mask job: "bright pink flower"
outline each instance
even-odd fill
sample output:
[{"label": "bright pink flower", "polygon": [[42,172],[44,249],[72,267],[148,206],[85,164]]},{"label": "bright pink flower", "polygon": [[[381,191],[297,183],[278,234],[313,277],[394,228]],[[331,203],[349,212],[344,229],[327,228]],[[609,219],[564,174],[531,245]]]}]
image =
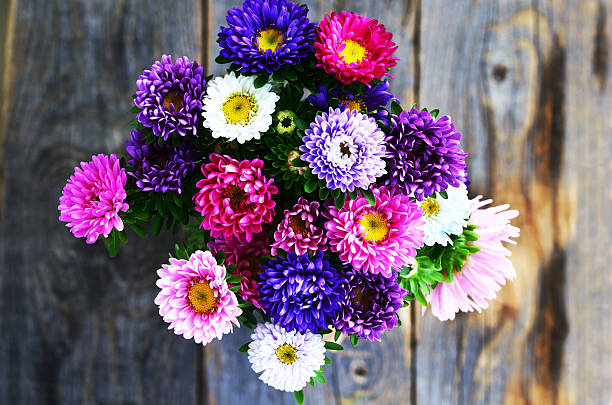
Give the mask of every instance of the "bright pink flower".
[{"label": "bright pink flower", "polygon": [[157,272],[160,278],[156,284],[161,290],[155,299],[155,304],[159,306],[159,312],[165,322],[170,323],[169,329],[174,329],[175,334],[181,334],[187,339],[194,338],[195,342],[206,344],[215,338],[221,339],[223,334],[231,333],[233,329],[233,324],[238,325],[237,317],[242,314],[235,295],[229,288],[225,280],[226,270],[224,266],[219,266],[214,257],[209,251],[195,251],[188,260],[170,259],[170,264],[164,264]]},{"label": "bright pink flower", "polygon": [[386,69],[395,66],[399,59],[392,56],[397,48],[396,44],[392,41],[392,34],[386,31],[385,27],[376,20],[365,17],[352,12],[342,11],[338,14],[334,12],[330,15],[326,15],[319,25],[314,43],[315,55],[319,61],[317,66],[324,68],[327,73],[336,75],[342,83],[347,84],[357,81],[368,84],[372,79],[383,77],[386,73]]},{"label": "bright pink flower", "polygon": [[236,264],[237,268],[234,274],[239,274],[243,277],[240,283],[241,288],[238,294],[241,299],[249,301],[259,308],[262,308],[259,299],[259,291],[257,286],[259,275],[261,271],[260,257],[270,255],[270,247],[269,238],[267,232],[263,232],[253,235],[251,242],[248,242],[234,238],[227,239],[221,236],[208,243],[209,248],[214,255],[221,250],[225,252],[227,264]]},{"label": "bright pink flower", "polygon": [[74,173],[69,179],[62,192],[58,208],[60,212],[60,221],[68,222],[66,226],[70,228],[75,237],[85,237],[88,244],[94,243],[100,235],[107,237],[114,228],[121,232],[125,226],[118,213],[128,211],[129,205],[123,202],[127,196],[124,187],[126,183],[126,176],[125,169],[120,168],[120,162],[114,154],[110,155],[99,154],[92,156],[91,162],[81,162],[80,167],[75,167]]},{"label": "bright pink flower", "polygon": [[433,315],[437,317],[442,321],[454,319],[457,311],[470,312],[474,310],[480,311],[488,307],[488,299],[496,298],[496,291],[500,290],[500,285],[504,285],[506,279],[513,280],[516,276],[516,272],[508,257],[512,254],[501,242],[516,244],[510,238],[519,236],[520,229],[510,224],[510,220],[518,216],[518,210],[508,210],[508,204],[483,209],[481,207],[490,204],[492,200],[481,201],[480,195],[471,201],[471,215],[469,223],[478,226],[475,230],[480,239],[472,243],[482,250],[470,255],[460,272],[455,272],[452,283],[439,283],[427,298]]},{"label": "bright pink flower", "polygon": [[387,277],[391,275],[393,268],[397,269],[412,264],[416,255],[416,250],[422,246],[424,238],[422,211],[408,196],[401,194],[394,195],[386,187],[372,188],[375,198],[375,205],[370,205],[364,196],[353,200],[349,199],[339,211],[333,206],[329,207],[329,215],[326,215],[330,220],[325,223],[325,227],[328,232],[329,244],[332,251],[338,253],[341,260],[350,264],[356,269],[376,274],[381,273]]},{"label": "bright pink flower", "polygon": [[283,219],[274,234],[275,241],[272,245],[272,255],[276,256],[278,248],[300,255],[309,251],[314,253],[318,251],[325,251],[327,239],[323,229],[314,225],[319,215],[319,202],[314,201],[309,203],[304,197],[299,197],[298,201],[291,210],[285,210]]},{"label": "bright pink flower", "polygon": [[276,203],[272,199],[272,195],[278,193],[278,189],[273,184],[273,179],[267,180],[262,173],[263,161],[259,159],[238,161],[226,155],[221,155],[214,153],[210,155],[211,163],[203,164],[201,168],[204,178],[197,183],[199,191],[193,198],[196,204],[196,209],[204,217],[201,224],[203,228],[211,231],[211,236],[216,237],[223,236],[227,238],[234,236],[239,239],[251,241],[253,235],[262,232],[262,224],[271,222],[275,213],[274,208]]}]

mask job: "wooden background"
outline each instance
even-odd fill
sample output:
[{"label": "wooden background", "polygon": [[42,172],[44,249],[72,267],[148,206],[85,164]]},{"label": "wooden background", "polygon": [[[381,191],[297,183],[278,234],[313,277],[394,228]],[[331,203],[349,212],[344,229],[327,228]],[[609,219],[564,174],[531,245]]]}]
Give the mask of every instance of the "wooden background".
[{"label": "wooden background", "polygon": [[[610,66],[612,1],[552,0],[336,0],[308,1],[313,21],[333,9],[346,8],[381,20],[394,35],[402,61],[394,70],[393,88],[407,107],[415,103],[448,112],[464,135],[464,145],[468,152],[473,194],[482,193],[520,209],[521,240],[512,253],[519,277],[485,313],[461,315],[456,322],[441,323],[415,309],[403,313],[404,327],[388,333],[383,344],[364,344],[333,356],[334,365],[327,372],[328,385],[306,391],[307,404],[612,404],[612,213],[612,87]],[[239,1],[187,0],[0,0],[0,267],[0,404],[179,404],[183,405],[292,404],[293,396],[275,391],[260,383],[236,348],[249,338],[244,329],[204,348],[170,333],[154,307],[156,269],[166,260],[172,236],[140,241],[135,235],[115,260],[108,259],[103,245],[89,246],[73,238],[58,221],[57,205],[61,189],[75,164],[97,152],[120,152],[129,130],[131,98],[138,75],[163,53],[198,59],[214,74],[222,70],[212,62],[217,51],[216,33],[227,9]]]}]

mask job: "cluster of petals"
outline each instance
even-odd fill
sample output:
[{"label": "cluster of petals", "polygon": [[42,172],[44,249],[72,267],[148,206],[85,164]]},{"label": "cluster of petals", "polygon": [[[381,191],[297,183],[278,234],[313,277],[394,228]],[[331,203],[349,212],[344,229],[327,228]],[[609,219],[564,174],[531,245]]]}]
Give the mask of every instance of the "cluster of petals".
[{"label": "cluster of petals", "polygon": [[309,202],[304,197],[299,197],[298,201],[291,210],[285,210],[283,219],[278,226],[274,234],[274,241],[271,247],[272,255],[276,256],[278,248],[300,255],[308,252],[327,251],[327,239],[323,228],[314,225],[319,216],[319,209],[320,205],[318,201]]}]

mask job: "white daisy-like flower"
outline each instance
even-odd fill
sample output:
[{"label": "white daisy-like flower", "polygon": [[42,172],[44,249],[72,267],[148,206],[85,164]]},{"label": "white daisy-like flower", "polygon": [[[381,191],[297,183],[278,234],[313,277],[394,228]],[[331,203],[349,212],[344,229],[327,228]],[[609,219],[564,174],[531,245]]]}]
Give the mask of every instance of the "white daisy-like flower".
[{"label": "white daisy-like flower", "polygon": [[222,77],[218,77],[209,82],[206,95],[203,100],[203,108],[204,126],[212,130],[212,137],[217,138],[224,138],[241,143],[254,139],[260,139],[260,134],[268,130],[272,123],[272,116],[279,96],[271,91],[271,84],[267,84],[259,88],[255,87],[254,83],[256,76],[236,76],[234,72],[230,73]]},{"label": "white daisy-like flower", "polygon": [[452,243],[450,235],[458,235],[462,233],[465,226],[470,215],[467,188],[463,184],[459,187],[450,187],[446,190],[447,198],[445,198],[438,193],[423,200],[419,204],[423,210],[423,217],[425,220],[424,230],[425,234],[424,244],[428,246],[439,244],[445,246]]},{"label": "white daisy-like flower", "polygon": [[295,331],[288,332],[280,326],[270,323],[258,324],[251,336],[252,341],[249,346],[248,355],[252,368],[257,373],[263,372],[259,377],[262,381],[278,390],[291,392],[301,390],[324,364],[325,352],[324,343],[320,335],[308,332],[301,334]]}]

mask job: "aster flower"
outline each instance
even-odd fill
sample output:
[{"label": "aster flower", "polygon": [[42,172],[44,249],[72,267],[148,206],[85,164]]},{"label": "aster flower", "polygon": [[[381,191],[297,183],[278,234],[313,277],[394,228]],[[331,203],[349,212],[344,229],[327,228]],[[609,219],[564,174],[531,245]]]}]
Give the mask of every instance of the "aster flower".
[{"label": "aster flower", "polygon": [[301,390],[325,363],[325,347],[320,335],[308,332],[301,334],[294,331],[287,331],[280,326],[270,323],[258,324],[251,336],[252,341],[249,345],[248,356],[254,373],[262,373],[259,377],[263,382],[279,390],[291,392]]},{"label": "aster flower", "polygon": [[417,200],[422,200],[428,195],[446,190],[449,186],[458,187],[466,181],[467,176],[465,160],[466,154],[459,146],[461,135],[456,129],[447,115],[436,120],[429,112],[414,109],[409,112],[403,110],[400,115],[391,117],[391,130],[386,140],[389,153],[388,170],[389,176],[385,184],[391,187],[396,187],[404,193],[409,194],[413,193]]},{"label": "aster flower", "polygon": [[235,273],[241,275],[240,290],[238,294],[241,299],[249,301],[254,304],[257,308],[263,308],[259,301],[259,291],[257,285],[261,270],[260,257],[270,255],[270,247],[269,238],[267,232],[263,232],[253,235],[252,241],[248,242],[233,237],[227,238],[221,236],[208,243],[208,247],[214,255],[222,249],[225,253],[225,260],[227,264],[235,264],[237,267]]},{"label": "aster flower", "polygon": [[476,226],[475,231],[479,235],[479,239],[471,243],[481,249],[470,255],[461,269],[456,269],[452,282],[444,282],[438,283],[434,290],[426,297],[433,315],[437,317],[442,321],[454,319],[457,312],[470,312],[474,310],[480,311],[488,307],[488,299],[496,298],[496,293],[505,283],[506,279],[511,280],[516,277],[516,273],[508,257],[512,253],[504,246],[504,242],[515,243],[511,238],[519,237],[520,229],[510,224],[510,220],[518,216],[518,210],[508,210],[509,204],[486,208],[481,208],[493,202],[490,200],[481,201],[480,196],[470,201],[470,209],[472,213],[468,223]]},{"label": "aster flower", "polygon": [[267,84],[257,89],[254,84],[255,76],[236,76],[233,71],[223,77],[218,77],[210,82],[204,100],[204,110],[202,114],[204,118],[204,126],[212,130],[212,137],[217,138],[223,138],[241,143],[254,139],[260,139],[260,135],[268,130],[272,123],[272,114],[280,97],[271,91],[271,84]]},{"label": "aster flower", "polygon": [[278,123],[276,127],[276,130],[279,135],[293,134],[296,129],[296,125],[295,121],[297,117],[293,111],[287,110],[282,110],[277,113],[276,116]]},{"label": "aster flower", "polygon": [[265,156],[266,161],[272,162],[266,168],[268,176],[275,178],[278,181],[282,181],[286,189],[294,188],[295,192],[299,195],[303,190],[303,185],[306,181],[305,174],[307,171],[307,167],[295,167],[292,162],[303,154],[298,150],[301,143],[301,138],[294,135],[287,135],[285,136],[266,137],[265,142],[271,153]]},{"label": "aster flower", "polygon": [[306,131],[303,140],[304,145],[299,148],[303,153],[301,159],[308,162],[313,174],[317,175],[319,179],[326,181],[328,189],[339,189],[343,192],[352,191],[356,188],[366,188],[375,182],[376,178],[386,173],[385,164],[386,148],[384,142],[384,134],[378,127],[374,119],[354,110],[334,110],[330,109],[329,113],[320,114]]},{"label": "aster flower", "polygon": [[176,190],[180,195],[183,179],[196,168],[195,160],[199,158],[197,151],[187,142],[182,142],[174,147],[169,144],[159,145],[155,142],[149,145],[143,140],[141,131],[131,131],[131,141],[126,141],[125,145],[128,153],[133,158],[127,162],[136,170],[128,173],[136,179],[136,185],[144,191],[164,192]]},{"label": "aster flower", "polygon": [[80,167],[75,167],[74,173],[64,187],[59,201],[60,221],[64,221],[76,238],[85,237],[88,244],[94,243],[100,235],[107,237],[114,228],[121,232],[124,228],[124,224],[118,213],[128,211],[129,205],[123,201],[128,197],[124,188],[127,180],[125,170],[120,167],[120,163],[115,154],[108,155],[101,154],[92,156],[90,162],[81,162]]},{"label": "aster flower", "polygon": [[323,229],[318,227],[314,224],[319,215],[319,201],[308,202],[304,197],[299,197],[298,201],[291,210],[284,210],[284,217],[274,234],[274,242],[271,247],[271,253],[276,257],[278,248],[300,255],[308,252],[327,251],[327,239]]},{"label": "aster flower", "polygon": [[330,15],[326,15],[317,30],[317,35],[314,42],[315,55],[318,60],[317,67],[323,67],[326,73],[335,75],[342,83],[347,84],[357,81],[368,83],[373,79],[380,79],[386,74],[386,70],[396,65],[399,59],[392,56],[397,47],[392,40],[392,34],[385,31],[385,27],[376,20],[365,17],[352,12],[342,11],[338,14],[334,12]]},{"label": "aster flower", "polygon": [[418,203],[424,214],[425,223],[424,227],[425,237],[424,241],[425,245],[431,246],[435,244],[439,244],[445,246],[452,243],[450,235],[460,235],[467,224],[467,219],[470,216],[469,203],[466,186],[462,184],[458,187],[449,186],[446,192],[446,198],[438,193],[426,198]]},{"label": "aster flower", "polygon": [[344,274],[346,279],[343,283],[344,295],[341,302],[341,309],[333,326],[345,334],[357,333],[363,339],[380,341],[382,333],[397,326],[398,320],[396,313],[403,305],[403,299],[408,292],[400,287],[394,274],[389,277],[379,274],[365,273],[349,267]]},{"label": "aster flower", "polygon": [[238,161],[226,155],[221,155],[214,153],[210,155],[210,163],[203,164],[201,168],[204,178],[195,185],[200,189],[193,198],[196,205],[196,209],[204,217],[200,226],[210,231],[212,237],[224,236],[226,238],[234,237],[250,242],[254,234],[262,233],[262,224],[272,222],[275,213],[274,208],[276,204],[272,199],[272,195],[277,194],[279,190],[273,185],[274,179],[268,180],[262,173],[263,161],[258,159]]},{"label": "aster flower", "polygon": [[[334,88],[330,91],[324,86],[319,87],[316,93],[309,95],[305,100],[321,111],[328,111],[330,107],[334,108],[341,107],[364,113],[367,112],[375,112],[375,118],[382,118],[387,116],[388,112],[383,109],[376,111],[385,106],[390,102],[397,99],[393,94],[389,92],[389,81],[386,79],[380,83],[365,86],[364,94],[354,94],[345,90],[340,86]],[[338,105],[330,105],[330,98],[336,98],[340,101]]]},{"label": "aster flower", "polygon": [[376,274],[381,273],[387,277],[392,274],[392,269],[407,266],[414,262],[417,249],[423,246],[424,233],[422,229],[424,223],[421,209],[407,196],[400,194],[394,194],[384,187],[372,189],[376,203],[372,205],[363,197],[346,201],[343,207],[339,210],[332,206],[328,207],[328,215],[329,220],[325,223],[331,251],[338,253],[341,260],[352,265],[355,269]]},{"label": "aster flower", "polygon": [[138,121],[147,127],[151,127],[155,135],[167,140],[170,135],[177,133],[182,136],[190,134],[196,136],[196,125],[198,113],[202,110],[202,98],[205,88],[205,75],[203,67],[185,57],[179,58],[173,62],[171,56],[163,55],[160,61],[156,61],[150,70],[145,70],[137,82],[138,89],[136,93],[135,105],[143,111],[138,113]]},{"label": "aster flower", "polygon": [[266,312],[274,322],[290,331],[294,330],[303,333],[309,330],[314,333],[326,328],[334,320],[339,307],[339,300],[342,294],[341,279],[336,271],[324,257],[323,252],[319,252],[310,259],[308,253],[298,256],[293,253],[288,253],[286,258],[278,257],[271,259],[269,263],[263,266],[263,271],[259,285],[260,295],[260,301],[264,307]]},{"label": "aster flower", "polygon": [[159,312],[165,322],[170,323],[169,329],[174,329],[175,334],[181,334],[187,339],[194,338],[195,342],[206,344],[215,338],[222,339],[222,335],[232,332],[234,323],[238,326],[237,317],[242,313],[235,295],[229,288],[225,280],[226,270],[224,266],[219,266],[210,252],[198,250],[192,254],[188,260],[170,259],[169,264],[164,264],[157,272],[159,279],[156,284],[161,290],[155,299],[155,304],[159,306]]},{"label": "aster flower", "polygon": [[264,2],[260,0],[246,0],[241,8],[237,7],[229,10],[226,19],[229,27],[221,27],[219,34],[220,55],[239,65],[242,73],[251,74],[262,72],[272,73],[284,65],[295,65],[301,62],[312,50],[312,43],[315,33],[315,26],[307,17],[308,9],[304,6],[291,1],[281,0],[269,0]]}]

